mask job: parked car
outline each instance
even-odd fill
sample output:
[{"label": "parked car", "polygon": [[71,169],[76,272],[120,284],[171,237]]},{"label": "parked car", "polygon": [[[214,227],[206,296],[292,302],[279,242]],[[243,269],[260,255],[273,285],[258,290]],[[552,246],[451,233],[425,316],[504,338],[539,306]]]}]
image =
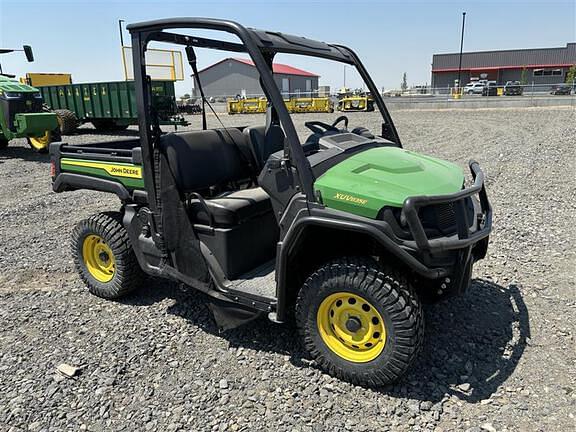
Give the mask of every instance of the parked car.
[{"label": "parked car", "polygon": [[551,90],[550,94],[555,95],[570,95],[572,90],[570,85],[562,84],[558,85],[554,85]]},{"label": "parked car", "polygon": [[468,95],[477,94],[482,94],[483,89],[485,85],[483,82],[471,82],[465,86],[463,90],[465,94],[470,94]]},{"label": "parked car", "polygon": [[509,96],[521,96],[523,93],[523,87],[519,81],[507,81],[504,87],[504,95]]},{"label": "parked car", "polygon": [[488,81],[482,90],[482,96],[497,96],[498,94],[498,85],[496,81]]}]

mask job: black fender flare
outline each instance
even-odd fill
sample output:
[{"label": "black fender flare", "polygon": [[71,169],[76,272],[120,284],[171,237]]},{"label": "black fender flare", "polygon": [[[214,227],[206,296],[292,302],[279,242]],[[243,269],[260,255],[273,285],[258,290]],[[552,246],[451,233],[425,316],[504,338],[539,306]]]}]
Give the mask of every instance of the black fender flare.
[{"label": "black fender flare", "polygon": [[410,268],[425,277],[435,279],[446,275],[446,270],[441,268],[429,268],[423,264],[382,231],[373,225],[353,221],[322,217],[320,216],[303,216],[295,220],[288,230],[282,241],[277,244],[276,270],[277,290],[277,321],[285,321],[287,289],[286,282],[287,264],[289,253],[291,246],[296,243],[304,230],[312,226],[326,227],[331,229],[358,232],[367,235],[372,238],[388,252],[394,255]]}]

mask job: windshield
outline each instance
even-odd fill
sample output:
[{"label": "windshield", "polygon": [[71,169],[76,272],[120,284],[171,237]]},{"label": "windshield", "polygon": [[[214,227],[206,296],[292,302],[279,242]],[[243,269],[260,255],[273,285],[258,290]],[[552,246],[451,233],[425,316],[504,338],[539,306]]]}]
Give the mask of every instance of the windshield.
[{"label": "windshield", "polygon": [[[345,131],[366,128],[369,135],[387,135],[386,138],[394,140],[397,135],[386,110],[381,111],[377,98],[381,98],[380,94],[375,95],[370,91],[371,83],[362,77],[362,73],[356,65],[310,55],[277,53],[273,58],[273,74],[274,84],[289,112],[300,142],[305,142],[317,129],[312,129],[305,124],[314,121]],[[199,38],[209,36],[211,40],[221,40],[229,44],[219,48],[233,48],[232,50],[197,47],[193,48],[198,74],[196,79],[192,70],[185,71],[183,80],[176,83],[176,95],[179,105],[191,112],[200,112],[204,104],[207,128],[230,127],[253,124],[265,124],[269,99],[261,81],[259,71],[251,57],[236,47],[242,47],[240,40],[235,36],[218,31],[194,30],[193,35]],[[185,63],[189,53],[177,44],[153,42],[148,47],[155,49],[166,49],[186,52],[183,56]],[[189,121],[193,127],[202,126],[200,116],[195,116]],[[347,117],[334,126],[335,121],[342,116]],[[185,34],[190,34],[190,30],[184,30]]]}]

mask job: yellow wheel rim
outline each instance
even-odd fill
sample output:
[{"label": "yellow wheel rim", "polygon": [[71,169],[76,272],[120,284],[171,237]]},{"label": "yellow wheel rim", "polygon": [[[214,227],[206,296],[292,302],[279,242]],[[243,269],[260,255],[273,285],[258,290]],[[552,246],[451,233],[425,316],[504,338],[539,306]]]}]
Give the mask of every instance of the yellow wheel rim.
[{"label": "yellow wheel rim", "polygon": [[29,137],[29,141],[31,145],[34,149],[41,150],[47,148],[47,147],[50,143],[51,139],[51,135],[50,131],[46,131],[42,136],[38,137]]},{"label": "yellow wheel rim", "polygon": [[115,271],[115,259],[112,250],[100,236],[96,235],[89,235],[84,240],[82,249],[83,261],[89,273],[98,281],[104,283],[109,282],[114,277]]},{"label": "yellow wheel rim", "polygon": [[358,363],[368,362],[378,357],[384,348],[386,341],[386,332],[384,322],[379,312],[366,300],[360,296],[347,292],[337,292],[324,299],[320,305],[317,314],[317,321],[318,329],[322,339],[328,348],[340,357],[348,361]]}]

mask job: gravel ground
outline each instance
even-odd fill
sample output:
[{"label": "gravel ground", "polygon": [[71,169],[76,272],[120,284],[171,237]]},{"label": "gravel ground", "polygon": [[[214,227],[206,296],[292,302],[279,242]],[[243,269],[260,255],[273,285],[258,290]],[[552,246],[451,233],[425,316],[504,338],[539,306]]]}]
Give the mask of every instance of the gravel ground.
[{"label": "gravel ground", "polygon": [[[119,208],[116,197],[88,191],[59,194],[51,193],[48,157],[35,154],[19,139],[0,156],[0,430],[15,431],[117,431],[275,430],[284,431],[539,431],[574,430],[576,393],[574,372],[576,356],[574,339],[576,316],[575,286],[576,136],[575,110],[557,109],[504,109],[465,111],[395,111],[394,117],[406,147],[466,165],[468,158],[479,159],[487,174],[489,193],[495,209],[494,228],[488,257],[475,267],[474,282],[465,296],[426,308],[427,334],[424,350],[414,368],[398,384],[380,389],[364,389],[325,376],[302,352],[292,327],[275,325],[263,319],[224,333],[219,333],[200,295],[182,290],[175,285],[153,279],[135,295],[118,302],[104,301],[89,295],[74,272],[68,246],[70,230],[76,222],[92,213]],[[72,144],[111,139],[85,127],[84,133],[66,138]],[[82,368],[74,378],[65,378],[55,370],[62,362]],[[225,123],[246,124],[263,121],[257,116],[223,116]],[[311,117],[333,119],[335,115],[295,116],[302,133],[302,122]],[[377,116],[368,113],[367,123],[377,130]]]}]

